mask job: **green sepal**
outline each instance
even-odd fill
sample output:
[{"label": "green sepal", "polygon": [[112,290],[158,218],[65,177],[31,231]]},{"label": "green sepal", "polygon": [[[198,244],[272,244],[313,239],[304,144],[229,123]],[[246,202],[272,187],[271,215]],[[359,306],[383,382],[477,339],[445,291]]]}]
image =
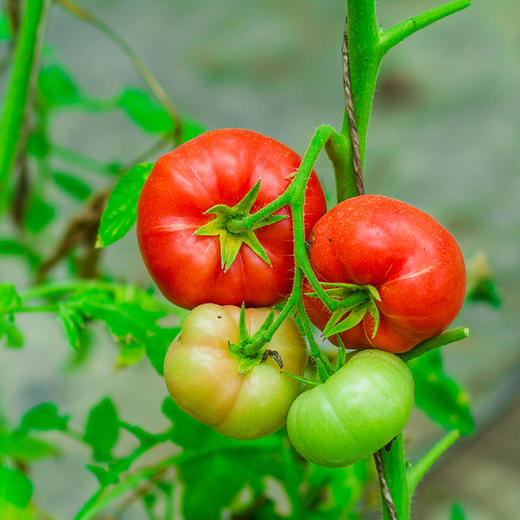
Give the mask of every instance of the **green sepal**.
[{"label": "green sepal", "polygon": [[206,210],[204,214],[214,214],[215,218],[195,231],[193,235],[210,236],[218,236],[220,241],[221,259],[221,265],[225,272],[229,269],[236,259],[242,245],[245,244],[250,247],[252,251],[270,266],[272,265],[268,255],[266,251],[256,236],[255,230],[265,226],[273,224],[287,217],[279,215],[268,215],[259,221],[250,230],[241,224],[242,220],[250,215],[250,211],[258,195],[260,184],[260,179],[236,206],[232,207],[222,204],[216,205]]},{"label": "green sepal", "polygon": [[239,317],[238,327],[239,343],[241,343],[249,340],[250,338],[249,332],[247,328],[246,320],[245,315],[245,306],[246,305],[242,304]]},{"label": "green sepal", "polygon": [[323,331],[324,337],[328,338],[333,335],[341,333],[354,327],[362,321],[367,311],[366,305],[360,305],[350,310],[350,311],[346,318],[342,321],[340,321],[345,313],[345,309],[339,309],[335,311]]},{"label": "green sepal", "polygon": [[324,361],[320,358],[317,358],[316,363],[317,371],[319,378],[321,382],[325,382],[332,373],[332,371],[329,366],[325,365]]},{"label": "green sepal", "polygon": [[368,312],[372,317],[374,321],[374,328],[371,337],[372,340],[376,335],[379,327],[380,321],[380,312],[377,306],[372,299],[367,302],[367,310]]},{"label": "green sepal", "polygon": [[320,381],[315,381],[290,373],[286,371],[281,371],[281,373],[290,377],[297,380],[298,381],[307,385],[317,386],[322,383],[318,382]]},{"label": "green sepal", "polygon": [[336,363],[336,371],[337,371],[345,364],[346,356],[346,350],[343,342],[340,336],[338,334],[337,338],[338,344],[338,353]]}]

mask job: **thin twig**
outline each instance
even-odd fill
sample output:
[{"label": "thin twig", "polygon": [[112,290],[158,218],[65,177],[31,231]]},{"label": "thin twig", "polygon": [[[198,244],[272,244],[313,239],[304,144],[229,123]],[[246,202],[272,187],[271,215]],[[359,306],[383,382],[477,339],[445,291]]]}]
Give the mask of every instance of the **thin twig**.
[{"label": "thin twig", "polygon": [[382,494],[387,508],[390,515],[391,520],[398,520],[396,508],[387,483],[384,472],[383,464],[380,452],[378,451],[374,453],[374,457]]},{"label": "thin twig", "polygon": [[343,70],[343,78],[345,101],[347,116],[349,124],[349,131],[351,139],[352,149],[352,158],[356,181],[357,190],[359,195],[364,194],[364,185],[363,183],[360,144],[360,139],[356,123],[352,92],[351,87],[349,59],[348,56],[348,15],[345,20],[343,43],[342,48]]}]

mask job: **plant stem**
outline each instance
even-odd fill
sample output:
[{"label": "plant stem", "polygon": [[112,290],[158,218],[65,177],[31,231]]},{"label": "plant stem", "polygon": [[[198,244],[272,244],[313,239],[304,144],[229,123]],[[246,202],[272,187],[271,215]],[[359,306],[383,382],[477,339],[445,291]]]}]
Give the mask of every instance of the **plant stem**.
[{"label": "plant stem", "polygon": [[408,472],[408,487],[410,491],[410,495],[413,495],[418,484],[422,478],[430,468],[446,450],[452,446],[460,436],[459,430],[453,430],[447,434],[422,457]]},{"label": "plant stem", "polygon": [[[382,465],[387,486],[393,500],[397,517],[398,520],[408,520],[410,513],[410,496],[406,477],[404,453],[402,434],[399,434],[393,441],[389,449],[383,447],[378,453],[381,459]],[[383,520],[392,520],[392,517],[384,499],[382,500],[383,510]]]},{"label": "plant stem", "polygon": [[428,352],[434,349],[439,348],[448,344],[462,340],[469,336],[469,329],[465,327],[461,327],[443,333],[435,337],[421,343],[409,351],[398,355],[403,361],[407,362]]},{"label": "plant stem", "polygon": [[384,31],[381,36],[381,50],[383,54],[387,52],[393,47],[409,36],[421,29],[441,19],[466,8],[471,4],[471,0],[455,0],[423,13],[419,14]]},{"label": "plant stem", "polygon": [[6,206],[10,172],[16,160],[27,112],[27,102],[31,85],[32,74],[37,55],[37,48],[38,40],[44,28],[45,12],[50,0],[32,0],[26,3],[24,17],[17,40],[12,70],[9,81],[2,114],[0,120],[0,216]]}]

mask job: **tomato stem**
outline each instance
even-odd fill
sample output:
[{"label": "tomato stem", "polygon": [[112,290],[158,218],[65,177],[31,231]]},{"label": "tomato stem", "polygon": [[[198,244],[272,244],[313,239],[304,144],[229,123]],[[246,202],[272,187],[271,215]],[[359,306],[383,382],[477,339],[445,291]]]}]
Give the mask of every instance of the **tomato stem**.
[{"label": "tomato stem", "polygon": [[38,42],[43,33],[47,8],[50,3],[50,0],[35,0],[26,3],[25,13],[20,31],[18,36],[12,69],[6,92],[4,107],[0,119],[0,216],[6,206],[10,173],[14,165],[19,148],[23,130],[28,111],[27,103],[31,86],[31,79],[37,62],[39,46]]}]

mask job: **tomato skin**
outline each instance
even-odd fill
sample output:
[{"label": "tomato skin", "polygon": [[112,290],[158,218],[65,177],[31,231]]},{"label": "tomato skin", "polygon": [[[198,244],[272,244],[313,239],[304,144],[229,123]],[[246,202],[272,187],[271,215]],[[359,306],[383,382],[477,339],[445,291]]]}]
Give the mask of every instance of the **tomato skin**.
[{"label": "tomato skin", "polygon": [[[152,277],[165,296],[176,305],[189,309],[206,302],[257,307],[274,305],[290,293],[294,267],[293,254],[292,221],[288,207],[282,208],[277,214],[290,216],[286,220],[258,229],[256,234],[271,260],[272,266],[263,261],[246,245],[242,245],[237,258],[226,273],[222,270],[219,237],[194,235],[195,231],[215,217],[203,212],[218,204],[235,206],[261,178],[260,191],[251,211],[256,212],[282,194],[288,186],[301,161],[296,153],[282,143],[256,132],[240,129],[222,129],[205,133],[164,155],[157,160],[139,198],[137,218],[137,237],[144,261]],[[314,223],[327,211],[325,197],[317,176],[313,171],[307,187],[305,205],[305,228],[307,237]]]},{"label": "tomato skin", "polygon": [[394,355],[380,350],[368,349],[357,353],[337,372],[328,378],[326,382],[298,396],[290,408],[287,420],[287,431],[292,445],[304,458],[318,465],[329,467],[339,467],[348,465],[362,460],[387,444],[405,427],[411,413],[414,396],[412,375],[404,362]]},{"label": "tomato skin", "polygon": [[[451,234],[429,215],[406,203],[381,195],[363,195],[343,201],[318,221],[311,234],[310,261],[320,280],[330,282],[341,282],[376,286],[382,301],[376,303],[380,312],[380,323],[376,336],[372,338],[374,320],[368,313],[359,325],[340,334],[347,348],[377,348],[397,353],[407,351],[422,341],[437,335],[447,328],[457,315],[465,299],[465,266],[460,248]],[[310,318],[316,326],[323,330],[331,314],[317,298],[305,298],[305,305]]]},{"label": "tomato skin", "polygon": [[[271,434],[284,425],[290,404],[300,392],[300,383],[292,377],[281,373],[278,364],[270,358],[253,368],[246,376],[238,372],[239,360],[228,351],[228,342],[237,343],[240,308],[233,306],[221,306],[214,304],[203,304],[190,312],[184,322],[180,335],[170,346],[165,360],[164,373],[168,391],[177,404],[194,418],[209,425],[222,434],[237,439],[255,439]],[[295,322],[288,317],[264,348],[277,351],[283,360],[285,371],[297,375],[302,375],[307,364],[307,350],[305,342]],[[250,333],[256,332],[272,310],[267,308],[245,309],[246,322]]]}]

